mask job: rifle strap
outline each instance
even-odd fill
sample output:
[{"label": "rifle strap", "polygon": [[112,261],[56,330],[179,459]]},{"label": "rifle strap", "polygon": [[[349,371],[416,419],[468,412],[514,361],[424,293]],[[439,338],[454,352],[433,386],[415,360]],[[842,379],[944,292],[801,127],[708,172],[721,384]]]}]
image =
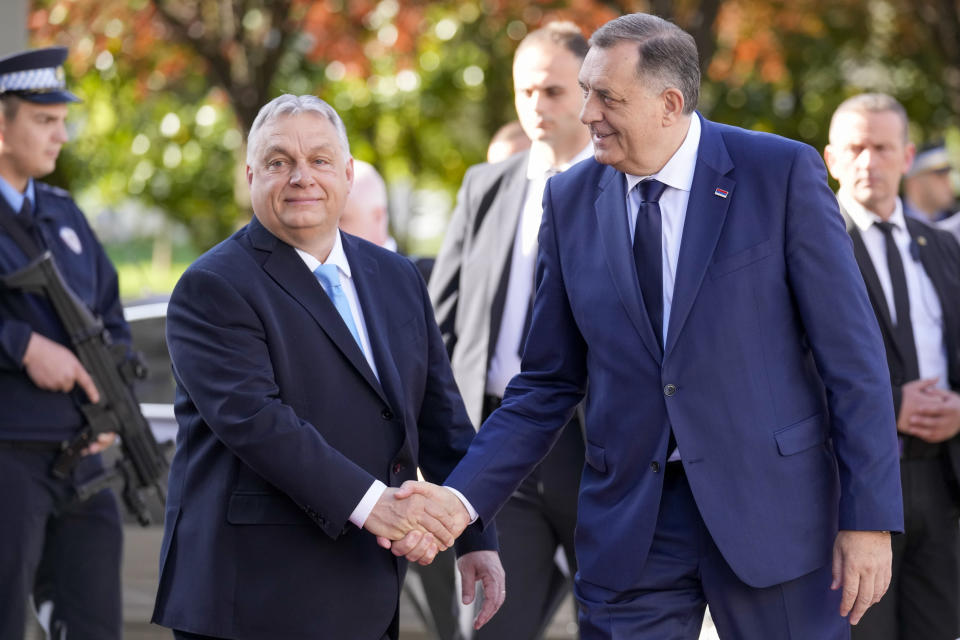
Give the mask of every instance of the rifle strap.
[{"label": "rifle strap", "polygon": [[2,226],[26,255],[29,261],[38,257],[43,253],[34,236],[32,222],[29,218],[29,213],[25,212],[20,214],[14,213],[4,197],[0,196],[0,228]]}]

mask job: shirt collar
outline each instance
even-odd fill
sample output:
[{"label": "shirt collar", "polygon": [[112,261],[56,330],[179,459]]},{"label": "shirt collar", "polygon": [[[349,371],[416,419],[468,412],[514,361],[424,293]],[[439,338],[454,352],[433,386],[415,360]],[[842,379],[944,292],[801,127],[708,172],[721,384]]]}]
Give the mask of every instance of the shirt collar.
[{"label": "shirt collar", "polygon": [[[857,227],[861,232],[865,231],[875,223],[883,221],[880,216],[868,210],[842,189],[838,193],[838,198],[845,211]],[[903,211],[902,200],[898,197],[895,201],[895,207],[893,212],[887,221],[899,229],[905,230],[905,219]]]},{"label": "shirt collar", "polygon": [[627,194],[631,191],[636,184],[647,178],[653,178],[673,188],[683,191],[690,191],[696,166],[696,162],[702,128],[698,114],[694,114],[690,119],[690,125],[687,133],[681,145],[660,171],[650,176],[638,176],[630,174],[625,174],[627,182]]},{"label": "shirt collar", "polygon": [[35,205],[36,201],[34,183],[33,178],[29,179],[25,193],[21,193],[12,186],[0,175],[0,195],[2,195],[15,213],[19,213],[22,206],[24,197],[28,198],[31,203]]},{"label": "shirt collar", "polygon": [[593,156],[593,145],[590,141],[580,152],[569,161],[556,167],[552,167],[549,162],[538,156],[534,153],[529,153],[526,177],[530,180],[543,180],[549,171],[553,169],[558,173],[565,171],[575,164]]},{"label": "shirt collar", "polygon": [[325,262],[322,263],[310,254],[296,247],[295,250],[312,273],[320,264],[332,264],[337,266],[341,274],[351,279],[351,269],[345,253],[343,247],[340,231],[337,230],[334,244]]}]

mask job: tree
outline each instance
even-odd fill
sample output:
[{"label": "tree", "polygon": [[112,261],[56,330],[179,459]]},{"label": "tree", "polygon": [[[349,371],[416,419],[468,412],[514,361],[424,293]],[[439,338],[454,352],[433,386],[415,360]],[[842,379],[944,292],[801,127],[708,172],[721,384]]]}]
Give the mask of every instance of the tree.
[{"label": "tree", "polygon": [[[960,110],[960,68],[956,0],[922,0],[918,15],[909,10],[907,0],[792,0],[649,0],[530,0],[522,4],[503,0],[217,0],[36,0],[30,28],[35,44],[57,42],[71,46],[70,68],[88,102],[78,109],[85,123],[63,169],[73,184],[109,203],[132,196],[188,226],[200,249],[220,239],[248,216],[243,189],[237,188],[243,138],[259,106],[281,92],[318,94],[337,108],[347,126],[354,155],[378,165],[390,183],[454,193],[468,165],[482,161],[490,133],[513,117],[511,70],[513,49],[526,33],[552,19],[571,19],[589,32],[620,13],[647,9],[673,20],[695,35],[704,72],[700,109],[715,120],[787,135],[823,148],[831,110],[848,95],[865,90],[884,90],[902,99],[911,115],[917,140],[942,135]],[[450,204],[401,202],[394,213],[420,212]]]}]

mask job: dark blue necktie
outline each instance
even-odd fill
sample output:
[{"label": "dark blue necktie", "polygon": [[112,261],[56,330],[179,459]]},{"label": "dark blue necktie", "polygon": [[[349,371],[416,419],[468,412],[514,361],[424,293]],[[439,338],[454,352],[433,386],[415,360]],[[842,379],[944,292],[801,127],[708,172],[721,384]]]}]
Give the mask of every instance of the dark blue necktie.
[{"label": "dark blue necktie", "polygon": [[633,252],[641,291],[649,318],[662,351],[663,343],[662,232],[661,212],[658,201],[666,187],[664,183],[651,179],[638,183],[631,192],[630,199],[637,210]]}]

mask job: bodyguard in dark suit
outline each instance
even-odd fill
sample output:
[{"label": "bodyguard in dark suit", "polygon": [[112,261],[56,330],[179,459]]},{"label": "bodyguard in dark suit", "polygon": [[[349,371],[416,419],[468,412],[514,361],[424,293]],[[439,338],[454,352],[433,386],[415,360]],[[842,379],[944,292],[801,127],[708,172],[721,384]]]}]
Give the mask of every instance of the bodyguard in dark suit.
[{"label": "bodyguard in dark suit", "polygon": [[[0,289],[0,514],[0,639],[20,640],[23,636],[28,595],[34,590],[37,568],[42,561],[49,568],[42,588],[45,625],[52,637],[88,640],[109,640],[121,637],[120,572],[122,537],[118,507],[112,490],[103,490],[84,502],[77,502],[74,487],[102,471],[100,455],[86,455],[67,478],[54,478],[50,468],[64,444],[74,438],[86,424],[80,406],[100,400],[96,387],[70,347],[71,339],[49,302],[40,296]],[[68,51],[55,47],[18,53],[0,61],[0,216],[18,227],[0,226],[0,274],[7,275],[26,266],[33,254],[18,238],[17,227],[37,252],[50,251],[69,288],[98,316],[117,345],[129,344],[129,330],[122,316],[116,273],[85,217],[68,193],[37,180],[53,171],[62,145],[68,140],[65,124],[69,103],[79,100],[65,88],[62,66]],[[88,454],[97,454],[112,438],[91,445]]]},{"label": "bodyguard in dark suit", "polygon": [[[255,217],[247,226],[198,259],[185,273],[172,294],[168,314],[168,342],[178,388],[175,408],[180,426],[171,471],[154,622],[176,629],[174,635],[251,639],[347,638],[365,640],[397,637],[397,605],[406,563],[380,546],[376,537],[405,540],[409,559],[425,561],[453,540],[440,523],[446,514],[422,503],[412,508],[393,499],[396,485],[415,478],[418,465],[428,480],[441,481],[464,452],[474,434],[454,383],[422,278],[410,261],[336,229],[354,173],[343,123],[330,106],[315,97],[282,95],[264,107],[255,121],[249,137],[247,174]],[[481,625],[502,602],[503,576],[492,535],[472,529],[457,543],[466,595],[472,595],[476,579],[482,579],[489,602],[479,616]]]},{"label": "bodyguard in dark suit", "polygon": [[[431,295],[456,378],[472,421],[479,426],[500,403],[509,380],[520,371],[520,355],[529,325],[543,188],[547,178],[592,155],[587,128],[578,120],[581,96],[576,77],[588,46],[578,28],[570,23],[553,23],[528,35],[518,46],[513,67],[516,108],[521,124],[532,142],[530,150],[495,164],[481,164],[468,170],[430,282]],[[541,636],[558,606],[571,590],[571,579],[576,571],[573,537],[576,520],[576,505],[584,449],[581,422],[573,418],[548,456],[525,480],[497,518],[501,554],[508,576],[510,596],[497,616],[477,634],[479,638],[527,640]],[[563,550],[567,566],[565,575],[553,560],[558,546]]]},{"label": "bodyguard in dark suit", "polygon": [[[536,299],[521,373],[511,381],[502,405],[482,426],[467,455],[446,480],[469,501],[482,523],[491,520],[529,469],[544,456],[586,392],[586,463],[581,481],[576,542],[581,638],[697,639],[707,603],[721,638],[741,640],[793,638],[841,639],[888,587],[891,557],[889,530],[902,529],[896,430],[881,337],[818,152],[798,142],[709,122],[696,112],[700,66],[694,39],[671,23],[647,14],[631,14],[606,23],[593,36],[579,76],[585,97],[582,118],[591,131],[596,156],[547,181],[539,240]],[[435,488],[410,487],[415,491],[442,496]]]},{"label": "bodyguard in dark suit", "polygon": [[907,116],[901,104],[885,94],[861,94],[842,103],[833,116],[825,157],[831,173],[840,182],[839,200],[844,211],[855,254],[884,339],[900,441],[905,533],[893,538],[893,572],[890,590],[854,630],[854,637],[866,640],[952,640],[960,634],[960,505],[960,393],[960,248],[952,235],[905,214],[903,203],[896,195],[901,178],[910,167],[915,150],[908,140]]}]

